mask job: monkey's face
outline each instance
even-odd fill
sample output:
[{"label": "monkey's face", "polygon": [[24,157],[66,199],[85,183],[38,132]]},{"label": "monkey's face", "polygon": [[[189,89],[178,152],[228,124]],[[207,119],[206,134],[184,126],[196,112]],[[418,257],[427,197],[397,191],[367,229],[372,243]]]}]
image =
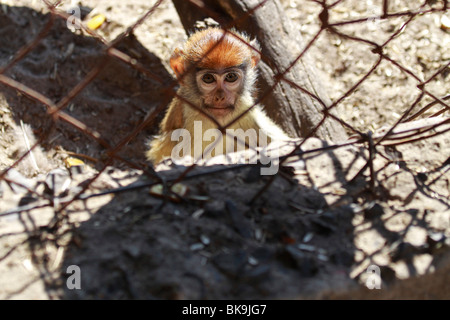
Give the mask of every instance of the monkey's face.
[{"label": "monkey's face", "polygon": [[219,28],[210,28],[192,34],[183,47],[175,49],[170,59],[170,65],[180,83],[179,95],[192,104],[208,113],[221,123],[234,117],[233,113],[241,114],[239,108],[249,108],[253,103],[251,98],[255,88],[254,84],[256,77],[256,72],[255,68],[260,59],[259,46],[255,40],[251,40],[243,34],[232,31],[226,31]]},{"label": "monkey's face", "polygon": [[223,117],[234,111],[236,106],[236,102],[242,90],[244,82],[244,72],[238,67],[231,67],[223,70],[209,69],[205,69],[201,70],[196,73],[196,83],[202,97],[203,103],[202,107],[213,116],[217,118]]}]

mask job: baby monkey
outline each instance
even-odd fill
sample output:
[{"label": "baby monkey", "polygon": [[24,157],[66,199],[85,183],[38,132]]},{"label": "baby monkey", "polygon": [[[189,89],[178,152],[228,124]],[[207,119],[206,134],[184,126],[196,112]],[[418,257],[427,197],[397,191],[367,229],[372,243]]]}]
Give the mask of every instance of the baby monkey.
[{"label": "baby monkey", "polygon": [[[246,35],[233,30],[229,31],[214,27],[199,31],[191,35],[183,48],[176,48],[170,59],[170,65],[180,84],[176,97],[174,97],[160,126],[160,133],[151,143],[146,157],[156,164],[166,157],[173,157],[174,148],[178,145],[175,152],[178,157],[180,137],[185,140],[183,151],[196,159],[244,149],[241,146],[248,147],[265,146],[273,140],[288,140],[289,138],[264,112],[259,105],[254,105],[255,83],[257,75],[256,66],[260,60],[259,45],[256,40],[249,39]],[[219,126],[227,130],[218,131]],[[180,131],[189,135],[180,135]],[[239,120],[232,122],[240,116]]]}]

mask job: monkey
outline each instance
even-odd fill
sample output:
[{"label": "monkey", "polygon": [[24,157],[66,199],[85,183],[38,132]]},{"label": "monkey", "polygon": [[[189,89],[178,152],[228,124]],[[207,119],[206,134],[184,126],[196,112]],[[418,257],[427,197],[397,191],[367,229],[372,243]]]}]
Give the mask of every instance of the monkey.
[{"label": "monkey", "polygon": [[[263,147],[274,140],[289,140],[287,134],[266,115],[259,104],[255,105],[254,99],[255,95],[257,74],[256,67],[261,58],[260,53],[260,46],[256,39],[251,40],[246,34],[233,30],[227,30],[217,27],[210,27],[191,34],[182,48],[176,48],[170,58],[170,65],[180,85],[176,95],[171,102],[160,125],[160,133],[150,142],[150,149],[146,155],[148,160],[156,164],[165,158],[172,157],[172,152],[179,142],[179,138],[174,134],[179,129],[184,129],[192,138],[188,144],[187,153],[194,158],[204,156],[213,156],[239,150],[237,146]],[[204,137],[214,129],[213,133],[218,133],[219,127],[226,128],[225,134],[214,134],[214,142],[216,146],[212,149],[210,139]],[[244,139],[236,138],[226,132],[230,130],[238,133],[256,132],[256,137],[244,136]],[[210,153],[205,155],[210,148]],[[195,143],[200,144],[197,148]],[[197,129],[199,124],[201,128]]]}]

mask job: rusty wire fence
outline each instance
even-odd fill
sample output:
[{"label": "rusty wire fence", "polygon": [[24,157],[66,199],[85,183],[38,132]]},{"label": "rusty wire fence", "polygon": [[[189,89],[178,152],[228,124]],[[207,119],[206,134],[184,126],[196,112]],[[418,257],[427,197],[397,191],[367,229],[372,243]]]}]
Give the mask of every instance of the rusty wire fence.
[{"label": "rusty wire fence", "polygon": [[[450,120],[448,116],[450,95],[437,96],[433,91],[428,89],[428,85],[444,73],[448,73],[450,61],[444,61],[431,76],[424,79],[387,54],[384,49],[419,16],[441,14],[449,11],[448,1],[424,1],[418,9],[396,12],[388,11],[390,1],[384,0],[380,8],[382,14],[378,16],[359,18],[335,22],[330,11],[341,2],[316,1],[322,8],[321,12],[316,18],[320,23],[320,29],[304,47],[303,51],[292,61],[289,68],[278,72],[273,88],[280,82],[284,82],[308,95],[322,105],[322,120],[314,127],[310,129],[306,138],[314,136],[325,120],[330,118],[344,126],[351,137],[348,141],[342,141],[322,149],[316,149],[310,152],[318,153],[351,145],[361,145],[369,154],[366,165],[361,169],[360,174],[366,174],[368,185],[376,187],[376,176],[373,170],[372,161],[379,148],[415,142],[447,132]],[[57,7],[62,1],[54,2],[43,0],[49,12],[45,25],[38,33],[34,39],[21,47],[8,62],[0,66],[0,90],[11,90],[45,107],[45,111],[40,116],[50,121],[49,127],[64,123],[87,138],[90,142],[99,146],[102,150],[101,159],[97,159],[97,174],[82,186],[74,196],[57,199],[30,189],[27,191],[31,196],[43,201],[29,203],[6,211],[0,209],[0,218],[15,214],[26,215],[30,210],[41,207],[54,207],[54,217],[44,230],[54,230],[68,223],[70,219],[66,212],[67,208],[75,202],[108,193],[124,192],[139,188],[147,188],[163,182],[170,187],[164,189],[168,196],[172,193],[170,185],[180,182],[189,177],[191,171],[195,168],[195,164],[187,168],[178,176],[167,181],[162,178],[152,165],[139,161],[133,161],[119,153],[140,134],[150,127],[156,128],[170,100],[176,96],[177,81],[172,80],[168,82],[131,54],[119,46],[145,21],[151,21],[153,13],[163,1],[157,1],[141,16],[112,41],[107,41],[96,31],[88,28],[85,21],[77,20],[83,31],[95,40],[95,44],[101,48],[102,56],[92,68],[61,97],[55,99],[34,88],[33,84],[25,84],[11,75],[10,71],[28,55],[38,48],[41,42],[51,33],[51,29],[59,22],[64,24],[75,16]],[[101,133],[85,124],[68,110],[76,97],[94,82],[111,60],[119,60],[156,85],[161,94],[161,102],[134,124],[132,130],[122,134],[114,144],[103,137]],[[328,104],[321,100],[318,96],[303,88],[285,76],[289,71],[315,43],[321,34],[326,32],[332,34],[339,38],[367,45],[367,54],[375,57],[376,61],[345,93]],[[363,132],[331,111],[343,104],[379,67],[383,63],[387,63],[415,81],[416,88],[420,91],[410,105],[402,107],[401,115],[389,128],[381,133],[373,133]],[[120,163],[123,167],[141,170],[148,177],[147,183],[136,186],[114,190],[105,190],[97,194],[87,193],[91,185],[113,163]],[[341,27],[364,23],[369,19],[388,20],[404,16],[405,21],[396,26],[387,40],[379,42],[345,33]],[[28,188],[9,177],[8,172],[29,156],[41,145],[47,143],[52,130],[42,130],[36,142],[12,164],[0,173],[0,179],[11,185]],[[430,120],[404,130],[396,130],[404,123],[422,118],[433,107],[433,114],[425,116]],[[280,158],[280,165],[292,155],[305,155],[301,148],[305,139],[301,139],[291,153]],[[267,189],[275,177],[268,179],[263,189],[255,191],[255,199]],[[43,229],[38,227],[36,230],[27,230],[28,236],[35,239]],[[18,247],[13,247],[0,258],[2,261]],[[267,2],[262,1],[255,8],[249,11],[249,15]],[[263,97],[271,92],[261,92],[258,96]],[[432,101],[421,106],[425,98]],[[2,234],[0,237],[4,238],[12,235]],[[218,128],[223,131],[228,126]],[[196,5],[202,1],[193,1]]]}]

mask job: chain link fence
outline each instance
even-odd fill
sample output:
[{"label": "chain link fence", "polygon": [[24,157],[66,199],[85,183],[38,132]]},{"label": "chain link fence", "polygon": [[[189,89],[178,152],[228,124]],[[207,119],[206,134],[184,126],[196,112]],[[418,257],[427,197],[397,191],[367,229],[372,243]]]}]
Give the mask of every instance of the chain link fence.
[{"label": "chain link fence", "polygon": [[[7,244],[0,252],[0,261],[6,274],[15,268],[4,266],[29,251],[31,257],[21,261],[33,276],[17,284],[5,283],[4,297],[14,297],[43,281],[51,288],[58,287],[65,251],[70,246],[83,247],[83,237],[77,236],[77,228],[100,208],[106,208],[114,195],[132,198],[137,191],[154,200],[139,199],[124,207],[119,202],[114,205],[127,212],[138,206],[150,208],[132,222],[156,219],[153,211],[164,213],[174,202],[179,208],[189,208],[191,218],[198,222],[209,204],[218,199],[206,191],[193,196],[186,190],[198,188],[201,181],[209,184],[223,174],[225,185],[244,170],[250,169],[244,180],[259,183],[245,186],[245,204],[263,212],[257,201],[269,202],[284,192],[279,183],[308,186],[308,190],[300,189],[303,198],[282,199],[293,215],[300,213],[304,232],[297,233],[287,212],[274,219],[266,226],[255,217],[242,216],[240,203],[225,202],[225,211],[231,216],[230,224],[240,238],[253,238],[258,244],[283,245],[282,262],[288,257],[304,277],[313,277],[332,256],[341,262],[349,255],[318,250],[330,233],[342,238],[341,225],[322,213],[351,207],[353,213],[345,225],[357,224],[349,240],[353,257],[343,265],[349,268],[356,260],[358,267],[351,269],[351,278],[362,280],[367,266],[381,263],[377,254],[387,254],[391,262],[406,261],[406,251],[433,256],[438,247],[447,246],[449,198],[449,83],[450,57],[448,53],[450,25],[448,1],[399,2],[387,0],[356,5],[363,7],[351,8],[343,1],[282,2],[287,14],[305,37],[303,48],[285,69],[280,70],[273,58],[261,52],[262,60],[277,70],[273,83],[257,96],[263,106],[265,97],[281,83],[301,92],[322,106],[320,120],[298,139],[287,144],[277,162],[279,169],[273,176],[254,178],[255,170],[265,166],[260,162],[240,161],[239,165],[215,161],[212,166],[162,164],[158,168],[146,161],[145,154],[151,136],[158,133],[158,126],[169,103],[177,94],[178,83],[167,71],[168,62],[160,60],[153,52],[152,41],[141,43],[136,35],[140,31],[160,27],[159,8],[171,6],[166,0],[135,4],[140,10],[120,23],[107,19],[108,13],[92,11],[87,1],[73,7],[63,1],[42,1],[38,2],[42,12],[1,2],[0,43],[0,124],[2,129],[0,169],[0,239]],[[401,212],[415,217],[396,238],[388,227],[377,229],[388,244],[386,249],[365,243],[364,223],[388,214],[384,224]],[[323,85],[330,95],[330,101],[292,81],[289,72],[308,54],[324,78]],[[344,128],[349,138],[343,141],[324,142],[313,137],[329,121]],[[210,235],[186,247],[186,251],[197,252],[209,245],[215,233],[206,227],[194,225]],[[126,284],[127,297],[141,297],[125,267],[117,270]],[[407,240],[409,230],[423,226],[427,246]],[[152,296],[177,299],[177,290],[159,288]],[[184,35],[179,30],[175,40],[167,40],[165,58]],[[226,263],[205,254],[204,258],[223,272]],[[305,200],[317,190],[323,199],[312,205]],[[271,1],[260,1],[246,13],[250,16]],[[442,224],[426,221],[427,212],[436,212]],[[246,261],[258,272],[267,272],[255,259]],[[415,198],[417,192],[439,203],[436,208],[426,200]],[[210,15],[210,9],[200,1],[190,1]],[[203,295],[184,295],[205,298],[205,279],[200,279]],[[428,47],[442,51],[425,52],[418,49]],[[90,207],[89,200],[106,199]],[[399,273],[394,266],[386,264],[385,269]],[[275,237],[268,231],[281,228]],[[181,234],[191,232],[178,225]],[[293,290],[286,295],[306,294]],[[196,274],[185,276],[191,279],[201,277]],[[310,238],[319,239],[313,247]],[[217,126],[223,133],[227,126]],[[216,247],[213,256],[222,249]],[[305,261],[315,267],[305,267]]]}]

